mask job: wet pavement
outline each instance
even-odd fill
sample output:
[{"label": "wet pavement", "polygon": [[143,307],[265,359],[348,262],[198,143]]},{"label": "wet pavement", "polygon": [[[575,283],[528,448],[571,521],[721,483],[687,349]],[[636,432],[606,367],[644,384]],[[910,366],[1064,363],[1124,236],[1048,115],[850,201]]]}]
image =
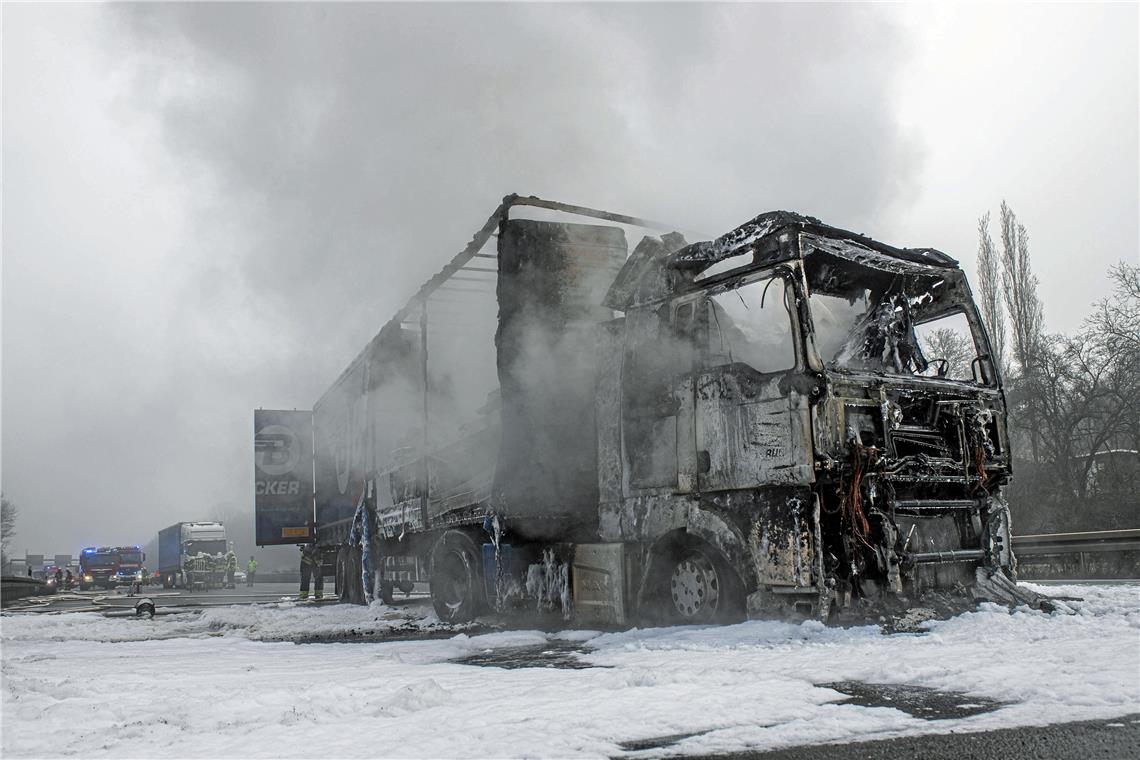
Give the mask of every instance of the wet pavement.
[{"label": "wet pavement", "polygon": [[[854,681],[816,684],[820,687],[832,689],[848,696],[840,703],[868,707],[885,707],[897,709],[916,717],[931,721],[969,717],[998,709],[1006,703],[956,692],[902,684],[873,684]],[[658,749],[667,749],[684,740],[705,734],[707,731],[676,734],[626,741],[618,745],[625,751],[638,753]],[[835,757],[831,752],[833,745],[825,745],[827,753],[822,752],[823,747],[815,746],[811,754],[803,755],[804,758]],[[753,757],[749,753],[724,757]],[[872,754],[865,757],[878,757]]]},{"label": "wet pavement", "polygon": [[599,667],[580,658],[581,654],[588,653],[592,649],[582,644],[568,641],[552,640],[536,646],[503,647],[492,649],[451,660],[453,663],[476,666],[509,669],[536,668],[571,669],[585,669]]},{"label": "wet pavement", "polygon": [[853,681],[816,684],[821,687],[835,690],[850,697],[841,703],[869,707],[884,707],[897,709],[918,718],[926,720],[938,720],[970,717],[998,709],[1007,703],[951,691],[942,691],[926,687],[901,684],[878,684]]},{"label": "wet pavement", "polygon": [[683,740],[709,733],[712,729],[690,733],[681,733],[643,739],[619,742],[621,749],[628,752],[641,752],[649,750],[667,748]]}]

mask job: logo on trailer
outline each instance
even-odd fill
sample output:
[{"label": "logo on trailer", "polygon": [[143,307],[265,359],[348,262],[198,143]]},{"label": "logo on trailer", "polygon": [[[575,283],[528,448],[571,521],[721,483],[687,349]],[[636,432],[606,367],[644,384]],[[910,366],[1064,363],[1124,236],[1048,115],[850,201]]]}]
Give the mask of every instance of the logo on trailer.
[{"label": "logo on trailer", "polygon": [[293,431],[285,425],[266,425],[257,432],[255,438],[255,461],[257,468],[267,475],[275,476],[284,475],[293,471],[301,459],[303,447],[301,442]]},{"label": "logo on trailer", "polygon": [[255,495],[289,496],[301,494],[301,482],[296,480],[282,481],[273,481],[257,480],[255,487]]},{"label": "logo on trailer", "polygon": [[272,545],[303,542],[309,538],[307,527],[304,535],[283,533],[282,529],[294,529],[313,521],[313,421],[311,412],[294,410],[256,410],[254,416],[255,470],[255,542],[259,545]]}]

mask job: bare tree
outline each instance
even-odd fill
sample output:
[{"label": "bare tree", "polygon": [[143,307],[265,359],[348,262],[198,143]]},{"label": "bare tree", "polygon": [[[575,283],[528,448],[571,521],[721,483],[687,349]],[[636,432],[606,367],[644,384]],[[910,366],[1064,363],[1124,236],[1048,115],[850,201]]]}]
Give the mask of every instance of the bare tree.
[{"label": "bare tree", "polygon": [[18,509],[14,502],[0,494],[0,563],[3,567],[2,572],[7,575],[11,558],[9,552],[9,548],[11,540],[15,534],[15,524],[18,514]]},{"label": "bare tree", "polygon": [[1043,307],[1037,293],[1038,280],[1031,270],[1027,231],[1008,204],[1003,200],[1000,209],[1001,223],[1003,297],[1011,328],[1014,358],[1019,362],[1021,375],[1030,375],[1035,356],[1043,341]]},{"label": "bare tree", "polygon": [[1096,311],[1086,322],[1087,327],[1098,332],[1110,350],[1124,354],[1126,359],[1135,360],[1140,354],[1140,267],[1121,262],[1110,269],[1109,275],[1114,284],[1113,297],[1102,299],[1096,306]]},{"label": "bare tree", "polygon": [[991,215],[988,211],[978,220],[978,247],[977,270],[979,285],[980,309],[995,354],[994,361],[1003,375],[1006,374],[1006,330],[1003,304],[1000,262],[989,229]]},{"label": "bare tree", "polygon": [[1017,425],[1039,443],[1040,460],[1031,467],[1032,477],[1016,479],[1010,500],[1029,513],[1030,524],[1044,530],[1060,530],[1133,527],[1140,488],[1140,370],[1140,268],[1122,264],[1109,271],[1115,285],[1113,295],[1097,303],[1083,330],[1074,336],[1051,336],[1038,344],[1028,383],[1020,382]]},{"label": "bare tree", "polygon": [[1094,312],[1085,322],[1085,331],[1096,344],[1100,353],[1112,360],[1105,384],[1107,413],[1113,424],[1105,436],[1103,451],[1109,464],[1117,490],[1126,495],[1121,507],[1132,512],[1134,518],[1140,491],[1140,267],[1122,262],[1108,271],[1115,287],[1113,294],[1097,303]]},{"label": "bare tree", "polygon": [[1008,378],[1009,400],[1014,409],[1011,419],[1015,423],[1013,432],[1027,434],[1033,461],[1040,462],[1040,440],[1039,433],[1041,389],[1037,387],[1037,372],[1042,359],[1040,355],[1045,345],[1043,321],[1043,307],[1037,293],[1038,279],[1032,274],[1027,232],[1007,203],[1003,199],[1000,209],[1000,234],[1002,246],[1002,294],[1009,321],[1013,358],[1016,362],[1016,374]]},{"label": "bare tree", "polygon": [[958,331],[951,328],[940,328],[933,331],[922,339],[922,352],[929,360],[944,359],[948,363],[947,376],[954,379],[970,378],[972,371],[971,365],[975,357],[974,346],[968,338]]}]

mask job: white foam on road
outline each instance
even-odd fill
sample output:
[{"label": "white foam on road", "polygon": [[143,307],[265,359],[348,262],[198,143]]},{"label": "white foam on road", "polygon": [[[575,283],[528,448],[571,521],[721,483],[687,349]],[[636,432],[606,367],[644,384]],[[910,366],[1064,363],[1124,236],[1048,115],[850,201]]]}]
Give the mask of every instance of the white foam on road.
[{"label": "white foam on road", "polygon": [[[1083,585],[1071,588],[1050,586],[1048,594],[1084,597],[1071,616],[985,605],[976,611],[926,624],[927,633],[883,636],[877,627],[829,628],[817,623],[752,622],[720,628],[665,628],[617,633],[516,631],[433,640],[374,643],[294,644],[279,639],[414,627],[438,631],[438,620],[422,607],[404,608],[285,604],[223,607],[150,619],[108,618],[96,614],[4,615],[0,622],[3,645],[3,757],[178,757],[641,757],[647,753],[624,753],[620,743],[660,736],[700,733],[649,754],[701,753],[1110,718],[1140,711],[1140,587]],[[996,711],[963,719],[924,721],[892,708],[843,705],[843,695],[815,684],[845,680],[919,685],[1008,702]],[[477,667],[450,660],[509,647],[541,646],[553,639],[583,642],[594,650],[582,657],[595,668],[577,670]]]}]

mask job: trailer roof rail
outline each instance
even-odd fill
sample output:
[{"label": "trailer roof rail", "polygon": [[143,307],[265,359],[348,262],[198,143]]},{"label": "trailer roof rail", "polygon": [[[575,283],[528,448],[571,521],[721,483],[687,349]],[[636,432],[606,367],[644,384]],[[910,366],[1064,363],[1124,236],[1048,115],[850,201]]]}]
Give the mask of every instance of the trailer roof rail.
[{"label": "trailer roof rail", "polygon": [[[508,220],[512,207],[523,206],[537,208],[654,230],[669,231],[675,227],[663,223],[609,211],[517,194],[508,194],[502,201],[463,249],[457,254],[435,275],[430,278],[381,328],[374,341],[386,330],[405,329],[405,325],[420,322],[419,318],[411,316],[422,309],[435,292],[442,289],[453,295],[461,291],[494,294],[495,290],[469,291],[465,288],[444,287],[459,271],[478,271],[497,274],[497,268],[479,268],[466,266],[474,259],[498,259],[497,253],[483,253],[482,249],[491,238],[497,235],[502,223]],[[362,358],[369,349],[371,341],[354,358],[325,393],[331,392]],[[321,404],[325,398],[323,394],[316,404]],[[485,282],[495,282],[489,278]]]}]

